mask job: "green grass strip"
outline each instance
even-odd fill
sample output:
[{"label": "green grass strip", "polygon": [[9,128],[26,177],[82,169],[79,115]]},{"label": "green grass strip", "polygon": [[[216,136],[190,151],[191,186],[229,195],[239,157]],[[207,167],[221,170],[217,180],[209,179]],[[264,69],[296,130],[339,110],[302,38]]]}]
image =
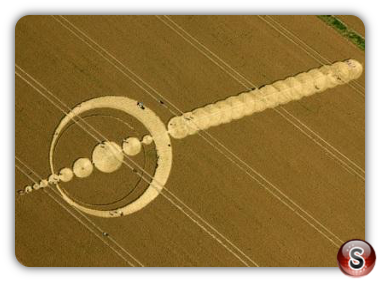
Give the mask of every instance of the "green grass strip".
[{"label": "green grass strip", "polygon": [[341,21],[335,17],[331,15],[318,15],[317,17],[333,28],[339,33],[360,48],[360,49],[365,50],[365,39],[358,34],[354,31],[352,30]]}]

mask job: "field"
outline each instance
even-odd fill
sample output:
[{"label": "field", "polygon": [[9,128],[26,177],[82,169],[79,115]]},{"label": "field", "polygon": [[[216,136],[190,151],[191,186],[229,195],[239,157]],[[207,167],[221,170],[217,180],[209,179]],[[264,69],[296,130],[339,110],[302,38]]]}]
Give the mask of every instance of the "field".
[{"label": "field", "polygon": [[[161,195],[139,212],[115,218],[103,218],[83,213],[67,204],[53,185],[21,196],[19,189],[50,175],[49,150],[56,127],[68,111],[84,101],[101,96],[125,96],[140,102],[157,114],[165,125],[176,114],[186,112],[240,93],[323,65],[352,58],[365,65],[365,52],[315,16],[28,16],[20,19],[16,27],[15,127],[16,153],[15,192],[15,254],[20,263],[27,266],[300,266],[335,267],[337,251],[344,241],[365,238],[365,72],[358,80],[297,101],[240,119],[179,140],[171,138],[173,161],[170,174]],[[95,170],[89,178],[75,179],[62,186],[69,195],[90,207],[116,207],[117,203],[133,201],[148,186],[139,173],[124,166],[110,175]],[[107,109],[89,113],[84,118],[105,137],[118,143],[128,136],[142,137],[147,131],[135,118]],[[93,149],[99,142],[74,123],[64,133],[57,143],[55,162],[58,168],[69,166],[79,157],[90,157]],[[156,155],[151,144],[133,159],[150,174],[154,174]],[[364,37],[364,31],[355,17],[345,16],[340,19]]]}]

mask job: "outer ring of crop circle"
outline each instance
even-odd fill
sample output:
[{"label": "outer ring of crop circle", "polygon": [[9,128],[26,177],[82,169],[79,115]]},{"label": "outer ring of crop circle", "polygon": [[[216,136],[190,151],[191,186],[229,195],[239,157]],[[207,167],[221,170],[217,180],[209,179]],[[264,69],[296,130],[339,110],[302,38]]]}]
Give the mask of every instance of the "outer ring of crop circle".
[{"label": "outer ring of crop circle", "polygon": [[76,117],[85,112],[91,110],[103,108],[108,108],[122,111],[132,116],[138,120],[146,127],[153,138],[156,148],[158,157],[156,170],[148,187],[141,196],[131,203],[114,210],[99,210],[85,207],[75,201],[68,196],[58,184],[56,186],[65,201],[79,210],[88,214],[100,217],[108,218],[131,214],[140,210],[146,206],[157,197],[164,186],[170,174],[172,163],[172,152],[169,135],[164,124],[156,114],[148,108],[142,109],[137,105],[137,101],[121,96],[106,96],[92,99],[81,103],[74,108],[61,120],[54,133],[49,152],[49,158],[51,173],[56,174],[54,167],[54,150],[59,136],[66,125]]}]

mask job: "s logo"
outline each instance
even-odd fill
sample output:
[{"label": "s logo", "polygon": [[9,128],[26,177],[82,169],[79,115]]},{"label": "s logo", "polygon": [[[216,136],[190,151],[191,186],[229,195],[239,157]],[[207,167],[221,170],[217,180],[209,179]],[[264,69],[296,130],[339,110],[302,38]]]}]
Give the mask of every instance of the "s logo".
[{"label": "s logo", "polygon": [[338,252],[337,256],[337,260],[339,268],[343,273],[349,276],[354,277],[359,277],[364,276],[370,273],[374,269],[376,259],[376,255],[374,250],[372,246],[368,243],[362,240],[358,239],[354,239],[346,242],[341,246]]},{"label": "s logo", "polygon": [[354,270],[358,270],[362,269],[365,265],[365,259],[360,255],[363,255],[364,251],[362,248],[358,247],[355,247],[351,249],[349,253],[350,258],[349,263],[349,267]]}]

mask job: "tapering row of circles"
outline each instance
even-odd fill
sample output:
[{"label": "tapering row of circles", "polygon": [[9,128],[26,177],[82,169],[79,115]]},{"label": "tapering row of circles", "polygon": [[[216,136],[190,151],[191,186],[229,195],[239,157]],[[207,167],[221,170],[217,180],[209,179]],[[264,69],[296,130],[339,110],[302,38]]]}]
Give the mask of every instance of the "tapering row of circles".
[{"label": "tapering row of circles", "polygon": [[72,168],[65,167],[60,170],[58,174],[51,174],[47,179],[43,179],[38,183],[26,186],[20,193],[27,193],[44,188],[50,185],[55,185],[61,182],[68,182],[72,180],[74,176],[81,178],[85,178],[91,175],[94,169],[94,165],[100,172],[109,173],[116,171],[122,165],[124,158],[124,154],[130,156],[134,156],[141,152],[142,144],[148,145],[152,143],[154,139],[149,135],[147,135],[142,138],[141,142],[137,137],[129,137],[123,140],[122,147],[114,142],[109,141],[105,141],[95,146],[95,147],[92,153],[92,161],[88,158],[78,158],[74,163]]}]

